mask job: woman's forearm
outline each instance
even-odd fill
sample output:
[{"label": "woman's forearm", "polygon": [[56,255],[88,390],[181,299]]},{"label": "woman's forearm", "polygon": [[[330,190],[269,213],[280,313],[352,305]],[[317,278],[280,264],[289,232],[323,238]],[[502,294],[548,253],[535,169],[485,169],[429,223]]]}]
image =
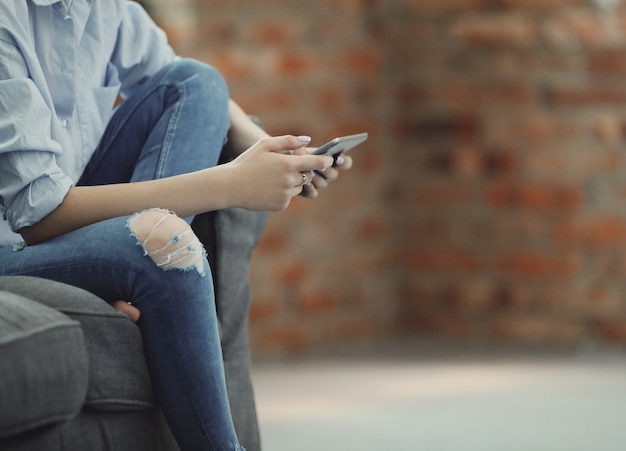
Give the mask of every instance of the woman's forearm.
[{"label": "woman's forearm", "polygon": [[134,183],[93,186],[81,186],[71,188],[60,205],[52,212],[35,225],[21,229],[20,233],[28,244],[36,244],[90,224],[111,218],[133,214],[135,212],[156,207],[170,210],[182,217],[192,216],[204,212],[224,208],[231,205],[234,201],[228,196],[232,191],[229,186],[228,173],[229,167],[218,166],[214,168],[164,179]]},{"label": "woman's forearm", "polygon": [[231,126],[229,133],[229,144],[234,150],[236,154],[240,154],[260,139],[269,136],[260,126],[253,122],[250,118],[238,104],[231,99],[229,102],[229,115]]}]

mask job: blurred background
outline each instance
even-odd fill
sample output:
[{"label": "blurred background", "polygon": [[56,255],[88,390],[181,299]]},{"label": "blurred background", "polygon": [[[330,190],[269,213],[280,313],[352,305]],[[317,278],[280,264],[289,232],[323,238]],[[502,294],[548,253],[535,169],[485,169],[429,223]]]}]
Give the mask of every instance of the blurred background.
[{"label": "blurred background", "polygon": [[[308,134],[318,146],[335,136],[368,131],[371,138],[352,152],[356,165],[316,201],[296,199],[287,211],[270,215],[269,226],[253,257],[251,276],[253,295],[250,324],[262,426],[268,449],[544,450],[624,450],[626,436],[616,419],[624,417],[626,402],[626,277],[626,7],[621,0],[230,0],[151,0],[147,5],[180,55],[194,57],[216,66],[228,80],[232,96],[249,113],[260,117],[270,134]],[[313,417],[327,421],[311,428]],[[346,418],[361,418],[348,428]],[[386,432],[365,424],[390,427]],[[368,424],[359,416],[371,412]]]}]

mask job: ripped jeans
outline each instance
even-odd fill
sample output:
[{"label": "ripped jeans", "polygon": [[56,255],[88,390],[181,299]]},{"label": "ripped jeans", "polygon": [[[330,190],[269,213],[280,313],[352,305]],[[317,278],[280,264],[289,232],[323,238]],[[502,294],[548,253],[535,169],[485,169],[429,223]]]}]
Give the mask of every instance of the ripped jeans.
[{"label": "ripped jeans", "polygon": [[[30,275],[56,280],[88,290],[110,303],[119,300],[130,301],[142,311],[138,324],[142,333],[147,361],[157,398],[170,428],[183,451],[241,450],[231,418],[227,395],[211,272],[202,247],[186,222],[166,211],[154,209],[128,217],[116,218],[93,224],[44,243],[14,250],[9,247],[0,248],[0,275]],[[221,76],[209,66],[189,60],[180,60],[166,67],[146,82],[139,91],[120,105],[111,120],[98,148],[86,168],[79,184],[90,185],[131,182],[160,178],[214,166],[217,162],[229,128],[227,88]],[[219,193],[189,193],[189,195],[219,195]]]}]

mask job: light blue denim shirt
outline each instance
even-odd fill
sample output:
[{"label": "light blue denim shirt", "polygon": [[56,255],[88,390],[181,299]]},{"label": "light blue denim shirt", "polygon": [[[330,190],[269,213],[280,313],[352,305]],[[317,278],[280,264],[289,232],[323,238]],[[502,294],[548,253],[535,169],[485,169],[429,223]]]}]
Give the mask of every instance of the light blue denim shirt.
[{"label": "light blue denim shirt", "polygon": [[97,145],[109,119],[118,93],[127,97],[147,78],[176,58],[164,35],[138,4],[124,0],[74,0],[68,11],[63,0],[1,0],[0,5],[0,211],[0,246],[21,241],[21,237],[11,232],[38,222],[60,204],[72,185],[76,183]]}]

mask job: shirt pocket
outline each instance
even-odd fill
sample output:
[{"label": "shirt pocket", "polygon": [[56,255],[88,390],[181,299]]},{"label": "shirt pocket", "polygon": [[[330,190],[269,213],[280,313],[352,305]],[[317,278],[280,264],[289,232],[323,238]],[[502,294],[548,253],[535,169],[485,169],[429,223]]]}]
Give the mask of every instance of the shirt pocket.
[{"label": "shirt pocket", "polygon": [[111,115],[121,87],[121,85],[116,67],[112,64],[108,62],[103,85],[93,89],[93,95],[96,109],[99,114],[100,123],[106,123]]}]

